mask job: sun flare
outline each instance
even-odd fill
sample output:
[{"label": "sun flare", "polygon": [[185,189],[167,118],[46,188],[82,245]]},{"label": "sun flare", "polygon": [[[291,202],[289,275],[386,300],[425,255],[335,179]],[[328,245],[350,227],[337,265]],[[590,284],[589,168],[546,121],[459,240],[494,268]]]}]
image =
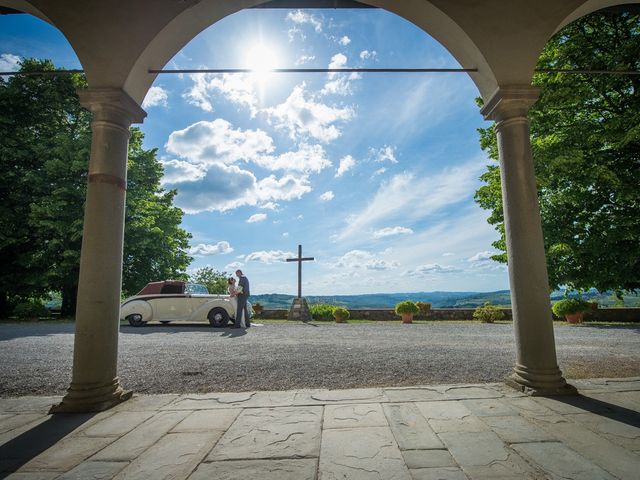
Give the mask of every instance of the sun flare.
[{"label": "sun flare", "polygon": [[280,60],[277,50],[269,45],[262,43],[255,43],[247,52],[245,58],[245,62],[248,68],[252,69],[255,73],[265,74],[279,66]]}]

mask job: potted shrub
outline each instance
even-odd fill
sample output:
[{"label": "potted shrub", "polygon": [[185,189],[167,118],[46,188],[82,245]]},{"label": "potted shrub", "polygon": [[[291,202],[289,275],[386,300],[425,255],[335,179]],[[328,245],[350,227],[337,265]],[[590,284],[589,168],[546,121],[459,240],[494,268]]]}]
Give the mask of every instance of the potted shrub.
[{"label": "potted shrub", "polygon": [[419,308],[414,302],[410,301],[405,301],[398,303],[395,307],[395,313],[402,317],[402,323],[408,324],[412,323],[413,316],[419,312]]},{"label": "potted shrub", "polygon": [[554,303],[552,307],[553,313],[560,318],[564,317],[568,323],[574,324],[581,323],[585,312],[589,311],[591,307],[589,303],[581,299],[571,298],[565,298]]},{"label": "potted shrub", "polygon": [[334,319],[333,315],[333,311],[335,308],[335,306],[328,304],[311,304],[309,307],[313,320],[318,321],[330,321]]},{"label": "potted shrub", "polygon": [[333,310],[333,316],[335,320],[336,323],[346,323],[346,320],[349,318],[350,314],[349,312],[346,308],[342,307],[335,307]]},{"label": "potted shrub", "polygon": [[432,305],[428,302],[417,301],[419,302],[416,302],[416,306],[417,306],[421,315],[425,318],[427,317],[428,313],[431,309]]},{"label": "potted shrub", "polygon": [[474,310],[473,317],[475,320],[479,320],[483,323],[493,323],[497,320],[501,320],[505,317],[504,311],[497,306],[493,305],[489,302],[486,302],[483,306],[479,306]]}]

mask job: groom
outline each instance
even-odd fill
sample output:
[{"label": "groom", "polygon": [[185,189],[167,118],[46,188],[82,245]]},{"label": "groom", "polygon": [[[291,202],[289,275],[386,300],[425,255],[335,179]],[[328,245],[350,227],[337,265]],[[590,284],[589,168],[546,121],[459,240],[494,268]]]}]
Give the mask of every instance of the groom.
[{"label": "groom", "polygon": [[249,282],[246,276],[244,276],[242,271],[239,268],[235,273],[238,278],[238,284],[241,288],[241,292],[237,296],[237,302],[236,325],[238,328],[241,324],[241,318],[244,318],[246,327],[249,328],[250,326],[250,318],[249,313],[247,307],[247,300],[250,294]]}]

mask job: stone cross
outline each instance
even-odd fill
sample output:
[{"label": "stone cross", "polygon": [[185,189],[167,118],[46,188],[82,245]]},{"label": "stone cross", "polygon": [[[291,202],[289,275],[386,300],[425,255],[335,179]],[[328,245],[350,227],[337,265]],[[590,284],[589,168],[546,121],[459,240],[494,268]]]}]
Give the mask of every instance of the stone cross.
[{"label": "stone cross", "polygon": [[313,261],[315,257],[302,257],[302,246],[298,244],[298,258],[290,258],[285,260],[288,262],[298,262],[298,298],[302,298],[301,291],[302,261]]}]

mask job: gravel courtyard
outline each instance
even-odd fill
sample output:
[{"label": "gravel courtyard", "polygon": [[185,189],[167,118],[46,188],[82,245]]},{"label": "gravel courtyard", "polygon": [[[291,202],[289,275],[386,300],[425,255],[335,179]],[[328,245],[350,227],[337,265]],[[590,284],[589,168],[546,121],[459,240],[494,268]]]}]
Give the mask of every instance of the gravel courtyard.
[{"label": "gravel courtyard", "polygon": [[[172,393],[320,388],[338,389],[374,386],[399,386],[440,383],[499,382],[509,373],[516,357],[512,324],[437,323],[408,325],[394,324],[281,324],[254,326],[248,330],[211,329],[207,326],[158,325],[141,328],[121,326],[119,372],[122,384],[138,393]],[[70,382],[73,347],[73,323],[30,324],[0,324],[0,396],[63,394]],[[559,363],[567,378],[640,376],[640,329],[636,326],[571,326],[557,325],[555,329]]]}]

